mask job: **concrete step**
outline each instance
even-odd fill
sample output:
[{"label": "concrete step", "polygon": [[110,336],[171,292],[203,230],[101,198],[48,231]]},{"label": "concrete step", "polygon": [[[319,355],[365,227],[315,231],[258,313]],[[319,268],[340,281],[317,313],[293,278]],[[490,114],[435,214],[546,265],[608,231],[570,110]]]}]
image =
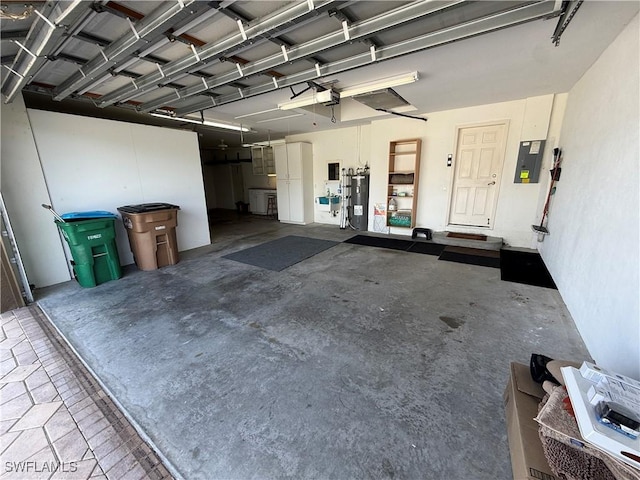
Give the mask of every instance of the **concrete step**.
[{"label": "concrete step", "polygon": [[500,250],[503,245],[503,238],[487,236],[485,240],[468,239],[448,236],[448,232],[433,232],[432,237],[433,243],[471,248],[487,250]]}]

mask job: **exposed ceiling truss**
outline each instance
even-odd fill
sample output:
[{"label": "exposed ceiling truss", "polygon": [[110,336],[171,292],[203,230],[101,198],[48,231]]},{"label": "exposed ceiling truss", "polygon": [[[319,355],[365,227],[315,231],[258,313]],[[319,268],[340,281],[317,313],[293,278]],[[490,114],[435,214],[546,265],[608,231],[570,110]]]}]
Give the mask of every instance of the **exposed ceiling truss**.
[{"label": "exposed ceiling truss", "polygon": [[[529,21],[546,17],[554,13],[553,2],[542,2],[464,23],[451,27],[415,37],[396,43],[379,47],[372,47],[369,51],[320,65],[316,64],[313,68],[309,68],[283,78],[244,89],[219,97],[204,99],[191,103],[183,97],[174,100],[173,104],[177,106],[174,113],[179,116],[194,112],[199,110],[237,101],[250,97],[266,93],[280,88],[287,87],[354,69],[447,43]],[[161,106],[156,103],[150,109],[144,104],[137,108],[143,112]],[[187,97],[192,97],[200,92],[194,92]],[[299,47],[304,48],[304,44]],[[454,4],[459,2],[450,2]]]},{"label": "exposed ceiling truss", "polygon": [[[274,37],[278,33],[284,33],[286,28],[291,28],[302,23],[311,16],[320,13],[315,9],[310,9],[308,2],[302,2],[245,27],[242,20],[238,19],[238,32],[212,42],[199,46],[191,44],[192,50],[191,54],[169,63],[163,67],[159,67],[157,71],[140,78],[136,84],[122,88],[104,96],[98,104],[102,107],[107,106],[133,94],[137,96],[156,87],[159,82],[176,77],[195,68],[202,68],[215,61],[220,61],[232,52],[238,52],[258,40]],[[241,60],[235,62],[239,72],[232,72],[233,78],[225,81],[221,84],[209,85],[204,79],[202,87],[192,88],[193,92],[189,92],[184,89],[175,95],[179,98],[185,98],[221,85],[231,83],[251,73],[244,73]],[[324,8],[333,2],[329,0],[323,0],[317,8]],[[271,68],[267,68],[258,73],[268,72]],[[271,74],[274,78],[279,76]]]},{"label": "exposed ceiling truss", "polygon": [[323,83],[323,79],[345,72],[463,39],[532,21],[566,14],[568,3],[553,0],[477,2],[459,0],[386,2],[319,0],[276,2],[170,0],[142,2],[123,1],[50,0],[33,3],[26,11],[23,3],[4,2],[2,9],[2,92],[8,104],[23,87],[50,94],[57,101],[73,98],[85,98],[99,107],[118,106],[144,113],[162,112],[182,116],[308,82]]}]

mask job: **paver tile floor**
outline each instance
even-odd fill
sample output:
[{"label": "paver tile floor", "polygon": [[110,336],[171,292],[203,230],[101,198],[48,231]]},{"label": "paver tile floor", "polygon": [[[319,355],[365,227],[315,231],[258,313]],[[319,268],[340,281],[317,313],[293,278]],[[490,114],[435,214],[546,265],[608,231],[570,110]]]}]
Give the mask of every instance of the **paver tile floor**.
[{"label": "paver tile floor", "polygon": [[0,479],[52,479],[80,479],[156,480],[173,478],[156,454],[144,441],[84,366],[58,335],[38,307],[32,306],[4,313],[0,317],[0,413]]}]

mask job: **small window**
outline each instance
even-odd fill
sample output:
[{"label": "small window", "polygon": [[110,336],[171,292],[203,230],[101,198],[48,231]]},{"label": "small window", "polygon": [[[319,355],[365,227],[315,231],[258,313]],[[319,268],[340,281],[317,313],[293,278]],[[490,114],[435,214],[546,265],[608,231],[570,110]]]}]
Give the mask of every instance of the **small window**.
[{"label": "small window", "polygon": [[328,180],[339,180],[339,163],[329,163],[328,166]]}]

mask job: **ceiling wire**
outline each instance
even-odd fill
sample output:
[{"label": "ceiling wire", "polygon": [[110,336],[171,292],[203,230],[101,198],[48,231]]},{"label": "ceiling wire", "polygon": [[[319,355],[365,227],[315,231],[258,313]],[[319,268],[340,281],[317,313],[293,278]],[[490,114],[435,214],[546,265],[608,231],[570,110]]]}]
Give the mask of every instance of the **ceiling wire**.
[{"label": "ceiling wire", "polygon": [[316,116],[316,103],[317,101],[316,92],[314,89],[313,98],[313,103],[312,107],[313,113],[313,120],[312,125],[315,127],[317,127]]},{"label": "ceiling wire", "polygon": [[374,110],[394,115],[412,119],[416,120],[420,120],[426,122],[428,121],[428,118],[415,116],[393,111],[387,109],[381,108],[377,108]]},{"label": "ceiling wire", "polygon": [[355,128],[357,128],[357,146],[356,144],[357,150],[357,165],[360,166],[361,162],[361,126],[359,125]]}]

